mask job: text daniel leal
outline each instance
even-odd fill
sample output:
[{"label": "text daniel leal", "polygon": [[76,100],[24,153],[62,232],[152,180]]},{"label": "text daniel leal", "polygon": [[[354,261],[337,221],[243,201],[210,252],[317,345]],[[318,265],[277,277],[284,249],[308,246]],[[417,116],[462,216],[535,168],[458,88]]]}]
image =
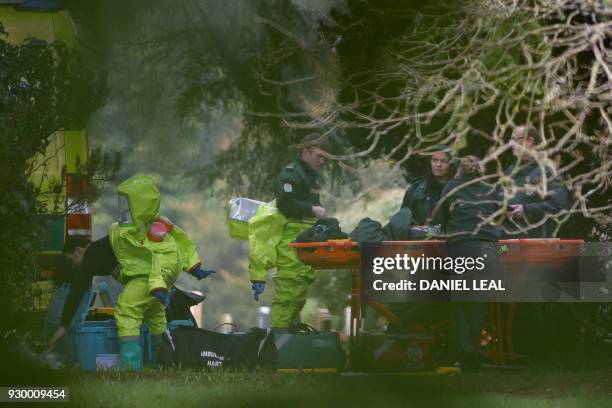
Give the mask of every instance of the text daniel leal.
[{"label": "text daniel leal", "polygon": [[459,291],[506,291],[502,280],[450,280],[427,280],[423,279],[418,281],[418,290],[416,281],[402,280],[398,282],[385,282],[381,280],[376,280],[372,283],[375,291],[411,291],[415,290],[426,291],[438,291],[442,290]]}]

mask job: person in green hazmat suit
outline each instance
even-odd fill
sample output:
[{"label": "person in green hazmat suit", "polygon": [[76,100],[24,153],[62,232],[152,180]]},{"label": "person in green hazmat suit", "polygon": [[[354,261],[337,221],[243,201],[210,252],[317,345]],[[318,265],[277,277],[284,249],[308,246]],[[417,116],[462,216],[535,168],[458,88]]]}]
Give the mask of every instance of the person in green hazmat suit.
[{"label": "person in green hazmat suit", "polygon": [[254,217],[249,220],[249,270],[255,301],[264,292],[268,269],[276,265],[277,271],[274,279],[276,290],[272,301],[271,320],[271,328],[286,328],[299,321],[300,313],[306,302],[307,289],[315,278],[315,272],[313,268],[302,263],[297,257],[295,250],[288,246],[300,233],[313,225],[317,218],[323,218],[327,216],[325,208],[321,206],[319,194],[315,191],[317,182],[317,173],[324,164],[328,146],[322,137],[314,133],[305,137],[300,144],[301,151],[296,160],[288,164],[277,177],[275,186],[276,208],[268,206],[261,206]]},{"label": "person in green hazmat suit", "polygon": [[199,279],[205,278],[215,271],[201,270],[201,262],[194,243],[186,233],[179,227],[160,215],[160,193],[153,178],[139,175],[130,178],[117,187],[119,216],[118,222],[111,225],[109,229],[109,238],[112,250],[121,268],[118,280],[125,286],[116,303],[115,316],[119,338],[120,364],[123,369],[140,369],[142,364],[142,352],[140,344],[140,328],[142,323],[146,323],[151,334],[153,355],[149,364],[154,367],[157,363],[157,354],[162,342],[161,336],[166,330],[165,308],[169,305],[169,290],[182,270],[188,272]]}]

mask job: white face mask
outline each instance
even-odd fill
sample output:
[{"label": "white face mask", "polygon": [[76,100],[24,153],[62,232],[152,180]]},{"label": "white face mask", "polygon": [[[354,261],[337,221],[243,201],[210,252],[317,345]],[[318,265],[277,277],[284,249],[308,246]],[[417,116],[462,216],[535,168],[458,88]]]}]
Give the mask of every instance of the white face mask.
[{"label": "white face mask", "polygon": [[118,198],[118,220],[119,224],[132,224],[133,222],[130,211],[128,197],[119,193]]}]

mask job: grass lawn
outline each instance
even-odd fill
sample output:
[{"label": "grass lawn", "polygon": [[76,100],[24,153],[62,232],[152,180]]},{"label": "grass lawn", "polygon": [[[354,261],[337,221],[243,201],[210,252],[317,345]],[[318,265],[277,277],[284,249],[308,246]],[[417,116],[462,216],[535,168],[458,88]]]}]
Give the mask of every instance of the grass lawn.
[{"label": "grass lawn", "polygon": [[70,388],[72,405],[98,407],[188,407],[195,406],[218,407],[252,406],[271,407],[281,406],[294,407],[413,407],[433,406],[456,407],[612,407],[612,370],[583,373],[558,372],[552,373],[501,373],[497,372],[446,376],[395,376],[385,375],[363,376],[347,376],[324,374],[214,373],[187,371],[179,371],[128,373],[98,373],[71,375],[65,382]]},{"label": "grass lawn", "polygon": [[[184,370],[169,370],[161,371],[146,369],[140,372],[82,372],[72,369],[54,371],[37,368],[26,363],[7,346],[0,343],[0,386],[70,387],[70,406],[111,408],[118,407],[234,407],[310,407],[314,408],[333,407],[461,407],[612,407],[612,369],[581,371],[544,370],[518,371],[484,370],[477,374],[468,373],[455,375],[352,375],[254,372],[215,372]],[[42,406],[24,403],[18,406]]]}]

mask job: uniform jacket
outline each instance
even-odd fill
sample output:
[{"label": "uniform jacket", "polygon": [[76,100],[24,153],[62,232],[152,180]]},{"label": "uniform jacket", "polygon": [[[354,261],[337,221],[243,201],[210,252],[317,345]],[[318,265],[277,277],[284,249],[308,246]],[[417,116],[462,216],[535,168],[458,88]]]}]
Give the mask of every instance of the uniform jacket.
[{"label": "uniform jacket", "polygon": [[308,218],[313,216],[312,211],[312,206],[320,206],[320,198],[318,193],[316,192],[317,184],[316,172],[309,168],[307,164],[299,157],[296,161],[292,162],[283,169],[277,178],[276,183],[275,193],[278,210],[286,217],[299,219]]},{"label": "uniform jacket", "polygon": [[444,186],[436,181],[432,176],[427,176],[418,179],[408,188],[404,196],[401,207],[411,209],[413,220],[414,225],[423,225],[427,224],[438,201],[442,190]]},{"label": "uniform jacket", "polygon": [[[504,228],[510,231],[515,231],[529,228],[528,231],[519,234],[505,233],[508,238],[551,238],[558,223],[551,217],[568,208],[568,192],[561,177],[555,175],[551,168],[545,168],[543,173],[542,168],[533,160],[523,164],[518,169],[514,164],[507,168],[504,174],[511,176],[515,187],[515,191],[505,191],[511,196],[508,204],[524,204],[525,220],[507,219],[504,223]],[[544,220],[547,216],[550,218],[537,227],[530,227],[530,224],[534,224]],[[546,185],[546,192],[543,191]]]},{"label": "uniform jacket", "polygon": [[472,241],[495,241],[499,240],[501,232],[499,227],[490,223],[483,224],[483,220],[497,211],[499,207],[499,197],[495,186],[487,184],[481,181],[476,181],[474,176],[463,176],[454,178],[447,183],[441,194],[440,206],[434,213],[434,221],[441,224],[446,236],[447,241],[452,243]]}]

